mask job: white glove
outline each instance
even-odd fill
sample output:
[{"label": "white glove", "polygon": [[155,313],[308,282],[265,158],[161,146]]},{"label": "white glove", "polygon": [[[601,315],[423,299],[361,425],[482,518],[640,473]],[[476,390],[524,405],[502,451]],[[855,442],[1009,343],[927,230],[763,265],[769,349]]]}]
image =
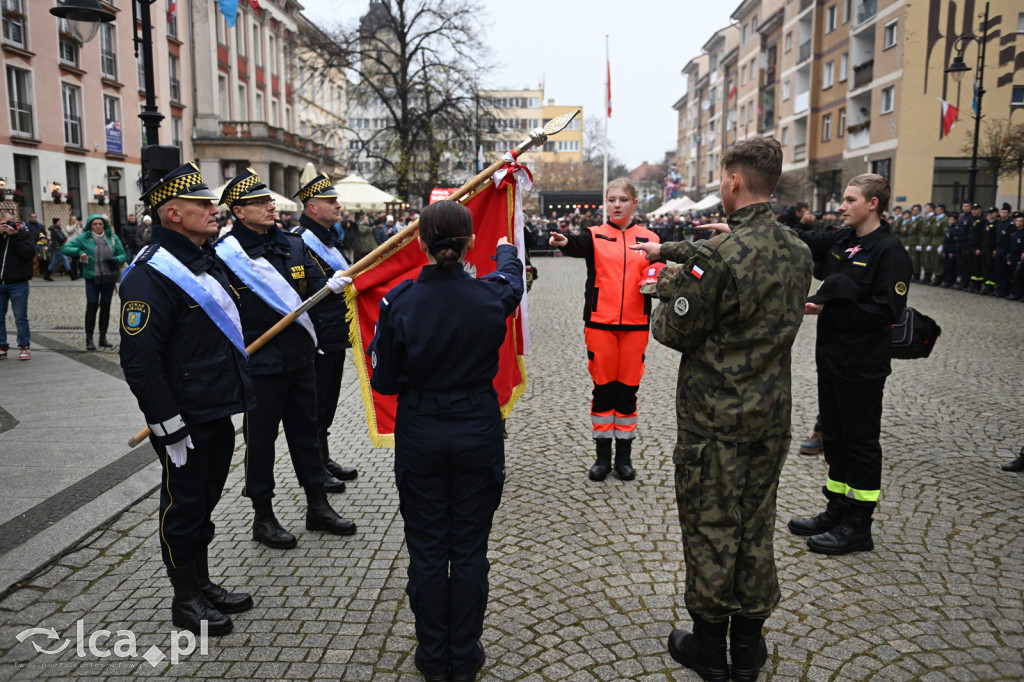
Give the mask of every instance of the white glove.
[{"label": "white glove", "polygon": [[942,254],[943,252],[943,246],[941,245],[940,244],[937,248],[937,252],[938,254]]},{"label": "white glove", "polygon": [[930,245],[926,247],[926,251],[929,252],[933,251],[932,250],[932,246]]},{"label": "white glove", "polygon": [[176,467],[181,467],[187,462],[187,449],[195,449],[190,436],[186,436],[185,438],[175,443],[166,446],[168,457]]},{"label": "white glove", "polygon": [[346,286],[352,283],[352,277],[344,276],[341,271],[337,271],[332,277],[327,280],[326,287],[334,294],[340,294]]},{"label": "white glove", "polygon": [[914,248],[919,252],[922,251],[922,246],[918,245]]}]

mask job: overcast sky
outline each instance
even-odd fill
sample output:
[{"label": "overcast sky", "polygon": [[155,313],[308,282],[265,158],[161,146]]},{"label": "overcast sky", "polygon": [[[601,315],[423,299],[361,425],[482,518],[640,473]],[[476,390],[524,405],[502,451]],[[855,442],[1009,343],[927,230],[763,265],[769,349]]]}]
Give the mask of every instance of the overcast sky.
[{"label": "overcast sky", "polygon": [[[484,41],[493,52],[493,61],[501,64],[486,84],[498,88],[534,88],[544,81],[546,98],[560,105],[582,105],[587,118],[602,111],[605,75],[605,34],[609,36],[613,108],[608,137],[614,154],[632,168],[645,161],[657,164],[676,143],[676,113],[671,106],[683,93],[685,85],[681,70],[716,30],[731,23],[729,17],[741,1],[719,2],[712,0],[628,0],[585,2],[564,0],[524,3],[493,0],[480,0],[487,13],[488,36]],[[351,24],[367,11],[369,0],[300,0],[308,17],[320,25]]]}]

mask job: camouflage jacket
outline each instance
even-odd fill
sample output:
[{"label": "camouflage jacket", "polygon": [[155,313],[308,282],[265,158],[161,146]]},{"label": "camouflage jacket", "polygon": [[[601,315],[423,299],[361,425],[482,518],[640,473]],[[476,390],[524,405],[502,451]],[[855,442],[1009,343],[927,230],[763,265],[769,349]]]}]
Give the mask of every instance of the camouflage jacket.
[{"label": "camouflage jacket", "polygon": [[733,232],[695,243],[679,242],[662,245],[661,255],[677,264],[664,267],[658,278],[657,295],[661,302],[652,315],[652,332],[659,342],[682,351],[677,387],[678,428],[709,438],[730,442],[749,442],[772,437],[789,437],[791,412],[791,347],[804,316],[804,307],[811,281],[811,253],[794,232],[778,223],[768,203],[758,203],[734,211],[727,220]]}]

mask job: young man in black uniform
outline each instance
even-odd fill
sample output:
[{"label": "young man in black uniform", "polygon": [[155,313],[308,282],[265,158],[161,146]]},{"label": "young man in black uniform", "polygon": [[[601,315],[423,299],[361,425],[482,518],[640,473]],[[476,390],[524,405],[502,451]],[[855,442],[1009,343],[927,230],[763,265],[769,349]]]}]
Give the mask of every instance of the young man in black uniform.
[{"label": "young man in black uniform", "polygon": [[816,262],[823,263],[824,280],[817,294],[809,299],[804,313],[818,316],[816,348],[819,406],[823,429],[824,454],[830,471],[823,491],[828,502],[826,511],[811,518],[793,518],[788,525],[793,534],[808,536],[808,548],[815,552],[835,555],[874,549],[870,528],[881,487],[882,453],[879,441],[885,378],[891,373],[891,325],[897,321],[905,307],[912,262],[903,247],[880,216],[888,204],[891,190],[888,181],[879,175],[865,174],[854,177],[845,191],[841,210],[846,229],[821,234],[798,229],[799,236],[807,243]]},{"label": "young man in black uniform", "polygon": [[996,290],[995,271],[995,257],[999,210],[993,206],[988,209],[982,224],[981,252],[980,257],[981,262],[982,286],[980,292],[984,295],[994,295]]},{"label": "young man in black uniform", "polygon": [[994,266],[996,287],[994,296],[1005,297],[1009,295],[1012,272],[1008,269],[1008,264],[1011,236],[1016,229],[1011,214],[1011,207],[1009,203],[1004,202],[1001,207],[996,225],[996,231],[994,257]]},{"label": "young man in black uniform", "polygon": [[[351,536],[356,530],[355,523],[338,516],[327,501],[326,490],[344,491],[344,483],[330,475],[322,464],[317,436],[315,380],[313,362],[318,340],[308,314],[304,314],[255,353],[249,361],[258,406],[246,413],[244,431],[247,442],[244,495],[251,499],[255,514],[252,538],[272,548],[289,549],[297,546],[297,539],[280,525],[273,512],[275,443],[279,428],[283,424],[295,473],[308,498],[306,529]],[[335,294],[342,292],[347,280],[327,277],[310,255],[300,237],[281,230],[275,225],[277,214],[270,191],[250,167],[228,182],[221,199],[235,218],[232,230],[217,244],[216,251],[231,272],[232,282],[241,296],[241,320],[246,344],[250,344],[304,300],[327,284]]]},{"label": "young man in black uniform", "polygon": [[[348,339],[347,306],[343,297],[330,297],[311,308],[309,313],[317,333],[320,351],[314,358],[317,401],[316,411],[321,458],[328,472],[341,481],[357,479],[357,469],[342,466],[330,458],[328,443],[329,430],[336,413],[343,374],[346,351],[350,346]],[[324,273],[329,277],[348,269],[349,265],[341,252],[343,242],[331,226],[340,219],[339,196],[329,177],[322,172],[295,194],[303,204],[303,213],[294,232],[300,236]]]},{"label": "young man in black uniform", "polygon": [[228,281],[227,270],[206,240],[217,235],[215,198],[195,165],[189,162],[167,175],[141,197],[160,220],[153,227],[153,241],[125,273],[119,290],[122,302],[120,360],[124,375],[151,429],[151,439],[163,469],[160,502],[160,547],[174,591],[172,623],[199,634],[202,620],[208,621],[208,634],[223,635],[234,627],[227,614],[245,611],[254,605],[250,594],[232,594],[209,580],[208,548],[216,529],[210,517],[221,496],[236,443],[231,416],[255,406],[237,306],[239,301]]}]

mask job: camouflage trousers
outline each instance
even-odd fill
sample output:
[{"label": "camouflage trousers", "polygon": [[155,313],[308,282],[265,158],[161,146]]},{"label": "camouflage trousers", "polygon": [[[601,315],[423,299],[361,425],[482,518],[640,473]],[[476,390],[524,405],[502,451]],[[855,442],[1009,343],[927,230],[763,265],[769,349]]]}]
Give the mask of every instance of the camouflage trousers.
[{"label": "camouflage trousers", "polygon": [[788,437],[748,443],[734,443],[712,440],[681,430],[674,450],[676,496],[683,539],[686,570],[685,604],[688,610],[712,622],[720,622],[736,615],[757,619],[767,619],[780,600],[773,545],[778,481],[791,441]]}]

